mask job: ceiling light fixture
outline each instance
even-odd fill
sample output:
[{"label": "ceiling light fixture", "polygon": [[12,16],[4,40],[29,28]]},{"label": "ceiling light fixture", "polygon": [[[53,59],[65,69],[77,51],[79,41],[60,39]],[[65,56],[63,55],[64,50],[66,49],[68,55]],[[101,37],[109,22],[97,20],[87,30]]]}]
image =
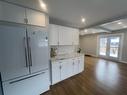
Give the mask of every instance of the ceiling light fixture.
[{"label": "ceiling light fixture", "polygon": [[85,18],[81,16],[81,19],[82,23],[85,23],[86,19]]}]

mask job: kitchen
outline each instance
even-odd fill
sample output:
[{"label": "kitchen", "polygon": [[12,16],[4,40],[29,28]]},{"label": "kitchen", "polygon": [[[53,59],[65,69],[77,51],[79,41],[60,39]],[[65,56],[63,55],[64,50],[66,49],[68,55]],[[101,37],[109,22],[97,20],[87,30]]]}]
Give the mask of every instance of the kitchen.
[{"label": "kitchen", "polygon": [[[127,21],[126,16],[121,13],[126,11],[124,7],[120,11],[120,15],[116,9],[116,14],[111,14],[103,12],[107,8],[105,5],[102,12],[99,7],[103,7],[99,4],[103,5],[111,3],[109,6],[114,12],[113,8],[116,8],[116,5],[108,1],[100,1],[96,0],[91,2],[87,0],[82,1],[68,0],[69,1],[63,0],[0,0],[0,61],[0,95],[73,95],[93,95],[97,94],[106,95],[117,95],[121,94],[126,95],[126,83],[126,73],[123,73],[126,71],[127,55],[126,51],[127,43],[126,45],[127,33],[126,34],[127,26]],[[93,5],[90,10],[87,10],[87,4]],[[122,2],[123,6],[126,5],[125,1]],[[95,6],[96,13],[93,11]],[[104,14],[99,15],[101,12]],[[115,2],[118,4],[119,1]],[[88,15],[86,14],[88,11]],[[124,84],[124,86],[120,84]],[[100,18],[97,17],[100,16]]]}]

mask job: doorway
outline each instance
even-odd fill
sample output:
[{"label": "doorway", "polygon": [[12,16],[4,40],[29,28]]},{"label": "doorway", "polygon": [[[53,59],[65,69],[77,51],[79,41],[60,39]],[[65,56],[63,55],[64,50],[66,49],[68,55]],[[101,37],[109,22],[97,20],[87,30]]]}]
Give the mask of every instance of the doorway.
[{"label": "doorway", "polygon": [[105,36],[103,35],[99,37],[99,56],[105,58],[109,59],[113,59],[117,60],[120,59],[122,51],[121,50],[122,46],[121,42],[122,44],[122,35],[118,34],[113,35],[115,34],[109,34],[111,35],[107,35]]}]

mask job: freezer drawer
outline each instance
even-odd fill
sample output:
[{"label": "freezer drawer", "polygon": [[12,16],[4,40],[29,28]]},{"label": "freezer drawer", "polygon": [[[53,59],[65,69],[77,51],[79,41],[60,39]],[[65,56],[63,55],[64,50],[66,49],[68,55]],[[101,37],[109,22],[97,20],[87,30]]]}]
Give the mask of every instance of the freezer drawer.
[{"label": "freezer drawer", "polygon": [[4,95],[39,95],[44,92],[48,90],[49,90],[49,82],[50,84],[49,79],[49,71],[47,70],[45,71],[40,73],[32,76],[27,77],[27,78],[16,80],[5,82],[3,83]]}]

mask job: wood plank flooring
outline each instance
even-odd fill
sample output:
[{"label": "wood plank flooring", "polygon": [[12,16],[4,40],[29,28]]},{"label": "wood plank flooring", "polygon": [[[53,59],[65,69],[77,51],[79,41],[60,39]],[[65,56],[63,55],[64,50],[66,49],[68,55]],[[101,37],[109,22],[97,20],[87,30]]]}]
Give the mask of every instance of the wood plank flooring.
[{"label": "wood plank flooring", "polygon": [[127,95],[127,64],[113,62],[101,59],[90,57],[85,57],[85,71],[80,74],[79,74],[61,82],[51,87],[51,90],[41,95]]}]

